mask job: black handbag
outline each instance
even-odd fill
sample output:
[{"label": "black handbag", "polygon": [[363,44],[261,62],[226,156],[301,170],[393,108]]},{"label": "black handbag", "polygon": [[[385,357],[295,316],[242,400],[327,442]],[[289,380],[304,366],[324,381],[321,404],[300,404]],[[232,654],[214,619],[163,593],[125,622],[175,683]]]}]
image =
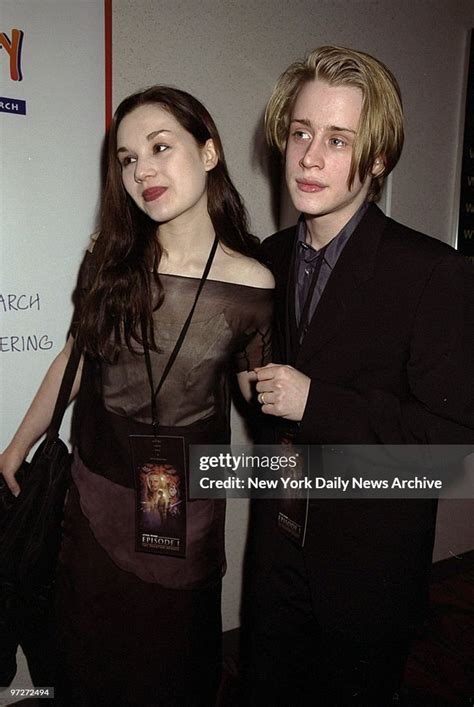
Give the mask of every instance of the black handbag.
[{"label": "black handbag", "polygon": [[59,429],[67,406],[81,356],[80,351],[74,346],[65,370],[52,418],[44,440],[37,449],[30,463],[24,461],[16,476],[22,491],[17,498],[13,496],[0,476],[0,686],[9,686],[16,672],[16,648],[21,645],[25,654],[33,683],[38,686],[52,686],[54,674],[54,641],[53,610],[55,573],[60,544],[63,506],[70,479],[71,456],[67,447],[59,437]]}]

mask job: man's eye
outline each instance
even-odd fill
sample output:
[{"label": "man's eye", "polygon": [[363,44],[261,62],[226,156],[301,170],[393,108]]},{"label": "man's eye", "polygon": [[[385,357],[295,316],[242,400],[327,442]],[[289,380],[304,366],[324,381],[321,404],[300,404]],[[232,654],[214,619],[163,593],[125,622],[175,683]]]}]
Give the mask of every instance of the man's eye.
[{"label": "man's eye", "polygon": [[340,138],[335,137],[330,140],[331,144],[337,147],[343,147],[347,145],[347,142],[344,140]]},{"label": "man's eye", "polygon": [[297,140],[310,140],[311,138],[310,134],[306,131],[302,130],[295,130],[292,135]]}]

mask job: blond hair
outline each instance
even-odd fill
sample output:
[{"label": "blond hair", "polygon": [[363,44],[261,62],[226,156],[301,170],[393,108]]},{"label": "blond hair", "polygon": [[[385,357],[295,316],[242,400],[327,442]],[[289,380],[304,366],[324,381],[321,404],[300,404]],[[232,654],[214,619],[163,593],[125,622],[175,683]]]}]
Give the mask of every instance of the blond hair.
[{"label": "blond hair", "polygon": [[383,170],[373,177],[367,197],[368,201],[378,201],[385,177],[393,170],[401,154],[404,138],[402,101],[399,86],[394,76],[384,64],[368,54],[350,49],[334,46],[324,46],[314,50],[306,56],[305,60],[293,63],[279,78],[268,103],[265,114],[265,130],[268,143],[284,155],[292,111],[300,89],[306,83],[316,79],[323,81],[332,86],[347,86],[359,88],[363,96],[361,114],[356,137],[353,147],[352,160],[348,178],[348,188],[352,187],[357,172],[361,183],[369,176],[376,159],[383,161]]}]

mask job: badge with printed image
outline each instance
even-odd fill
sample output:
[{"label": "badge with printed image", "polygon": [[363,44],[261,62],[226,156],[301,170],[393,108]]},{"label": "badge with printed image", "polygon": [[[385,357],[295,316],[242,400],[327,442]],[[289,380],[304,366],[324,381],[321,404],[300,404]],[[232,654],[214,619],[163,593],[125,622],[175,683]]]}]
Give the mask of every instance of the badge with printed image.
[{"label": "badge with printed image", "polygon": [[278,503],[277,525],[280,531],[300,547],[304,546],[308,516],[309,502],[309,492],[299,482],[305,478],[306,468],[303,455],[296,452],[297,448],[294,445],[294,430],[288,429],[279,429],[279,441],[283,455],[297,459],[296,466],[289,465],[281,470],[282,476],[289,480],[284,489]]},{"label": "badge with printed image", "polygon": [[187,496],[185,452],[184,438],[171,436],[149,436],[131,435],[130,439],[136,495],[136,528],[135,547],[137,551],[183,558],[186,554],[186,500]]}]

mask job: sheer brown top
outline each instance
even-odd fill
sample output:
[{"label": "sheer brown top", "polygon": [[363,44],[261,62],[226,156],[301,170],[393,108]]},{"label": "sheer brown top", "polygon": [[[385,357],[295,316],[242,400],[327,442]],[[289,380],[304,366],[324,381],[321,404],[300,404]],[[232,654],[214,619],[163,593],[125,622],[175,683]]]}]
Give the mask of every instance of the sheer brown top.
[{"label": "sheer brown top", "polygon": [[[232,371],[241,372],[266,364],[270,357],[270,336],[273,290],[208,279],[205,283],[185,339],[170,373],[156,399],[161,433],[180,433],[190,443],[224,443],[229,441],[230,398],[229,393],[229,379]],[[90,469],[126,486],[133,486],[124,456],[128,456],[128,434],[149,434],[151,429],[151,394],[143,352],[138,343],[133,353],[124,345],[116,363],[110,364],[86,359],[76,414],[76,437],[80,456]],[[164,291],[163,303],[153,314],[158,351],[150,352],[155,385],[159,380],[194,300],[199,283],[198,279],[174,275],[159,275]],[[80,289],[86,291],[92,265],[86,261]],[[80,295],[77,307],[80,311]]]}]

